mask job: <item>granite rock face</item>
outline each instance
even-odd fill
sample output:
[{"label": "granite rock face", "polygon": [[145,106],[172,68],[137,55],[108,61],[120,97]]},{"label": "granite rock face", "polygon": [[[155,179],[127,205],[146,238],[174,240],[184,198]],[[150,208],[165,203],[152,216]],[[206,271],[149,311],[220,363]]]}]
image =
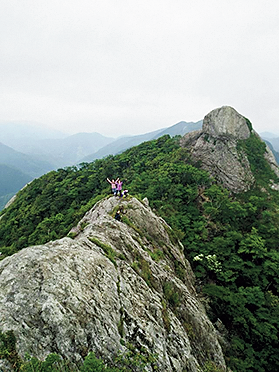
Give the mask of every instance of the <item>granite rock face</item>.
[{"label": "granite rock face", "polygon": [[[71,232],[72,239],[68,237],[42,245],[26,248],[0,262],[0,328],[2,332],[13,330],[16,336],[19,354],[23,356],[27,352],[42,359],[52,352],[56,352],[76,363],[82,359],[91,350],[108,362],[119,350],[125,353],[127,342],[139,349],[143,347],[150,353],[158,355],[157,363],[159,371],[200,371],[206,361],[211,361],[225,371],[225,362],[215,328],[209,320],[194,288],[194,276],[189,264],[184,257],[181,244],[173,239],[170,227],[149,208],[147,203],[143,204],[134,198],[121,200],[113,196],[97,203]],[[123,217],[121,222],[112,218],[115,210],[123,207]]]},{"label": "granite rock face", "polygon": [[227,106],[222,107],[214,110],[205,116],[202,129],[204,133],[206,133],[214,137],[227,137],[235,139],[246,139],[250,137],[250,131],[246,119],[235,110],[231,107]]},{"label": "granite rock face", "polygon": [[[181,140],[181,146],[189,148],[194,161],[201,163],[201,167],[206,170],[215,178],[217,182],[222,184],[232,192],[237,193],[249,190],[255,181],[247,156],[243,150],[237,146],[239,141],[248,139],[252,133],[256,134],[253,130],[248,120],[241,115],[234,109],[228,106],[224,106],[210,112],[204,119],[202,130],[189,133],[184,136]],[[279,170],[272,152],[267,148],[265,157],[274,171],[279,175]],[[274,189],[278,186],[274,184]]]}]

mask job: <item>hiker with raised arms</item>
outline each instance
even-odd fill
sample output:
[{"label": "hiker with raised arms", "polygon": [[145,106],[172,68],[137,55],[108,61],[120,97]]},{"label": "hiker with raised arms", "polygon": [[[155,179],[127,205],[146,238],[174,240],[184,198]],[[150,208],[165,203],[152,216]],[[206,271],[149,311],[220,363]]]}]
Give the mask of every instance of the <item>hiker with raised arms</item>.
[{"label": "hiker with raised arms", "polygon": [[107,180],[111,185],[112,192],[115,197],[117,194],[117,183],[119,180],[119,178],[117,178],[116,182],[113,178],[111,181],[108,177]]}]

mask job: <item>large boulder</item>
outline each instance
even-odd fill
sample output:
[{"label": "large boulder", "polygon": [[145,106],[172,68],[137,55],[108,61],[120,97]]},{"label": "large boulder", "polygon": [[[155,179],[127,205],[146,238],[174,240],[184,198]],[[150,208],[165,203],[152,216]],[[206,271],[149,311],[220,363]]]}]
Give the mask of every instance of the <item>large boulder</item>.
[{"label": "large boulder", "polygon": [[[189,133],[182,137],[181,141],[181,145],[189,149],[193,160],[199,163],[203,169],[207,170],[216,181],[234,193],[244,192],[250,189],[255,181],[247,155],[241,146],[238,146],[240,142],[248,139],[252,134],[258,136],[253,129],[250,122],[233,108],[228,106],[224,106],[210,112],[210,113],[204,117],[202,130]],[[279,176],[279,170],[274,157],[267,147],[265,157],[269,163],[274,172]],[[275,182],[273,188],[279,187]]]},{"label": "large boulder", "polygon": [[221,137],[223,136],[236,139],[245,139],[249,138],[251,133],[246,119],[241,115],[233,108],[229,106],[223,106],[223,107],[213,110],[208,114],[205,117],[203,121],[203,128],[202,126],[203,133],[206,133],[214,137]]},{"label": "large boulder", "polygon": [[[111,361],[118,351],[125,352],[127,344],[132,344],[138,350],[144,347],[148,353],[157,354],[158,371],[200,371],[207,361],[212,361],[220,368],[225,370],[225,362],[216,331],[206,314],[203,306],[194,288],[194,276],[189,264],[183,254],[183,246],[174,238],[169,226],[152,212],[147,203],[143,204],[134,198],[120,201],[113,196],[96,204],[71,232],[72,238],[67,237],[44,245],[29,247],[3,260],[0,264],[0,328],[2,332],[13,330],[16,337],[19,354],[22,356],[27,352],[42,359],[52,352],[56,352],[75,363],[81,360],[90,350],[107,361]],[[123,219],[121,223],[113,218],[116,208],[123,208]]]}]

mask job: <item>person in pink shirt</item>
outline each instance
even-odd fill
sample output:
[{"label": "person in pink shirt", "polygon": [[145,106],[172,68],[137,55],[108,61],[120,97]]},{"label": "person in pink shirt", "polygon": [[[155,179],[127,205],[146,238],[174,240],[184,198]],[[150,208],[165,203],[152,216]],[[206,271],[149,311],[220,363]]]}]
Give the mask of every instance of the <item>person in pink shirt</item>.
[{"label": "person in pink shirt", "polygon": [[116,194],[116,195],[120,195],[118,196],[122,197],[122,186],[123,182],[119,179],[117,179],[116,184],[117,189]]},{"label": "person in pink shirt", "polygon": [[115,181],[114,179],[110,180],[108,177],[107,180],[111,185],[112,192],[115,197],[117,194],[117,182],[120,180],[118,179]]}]

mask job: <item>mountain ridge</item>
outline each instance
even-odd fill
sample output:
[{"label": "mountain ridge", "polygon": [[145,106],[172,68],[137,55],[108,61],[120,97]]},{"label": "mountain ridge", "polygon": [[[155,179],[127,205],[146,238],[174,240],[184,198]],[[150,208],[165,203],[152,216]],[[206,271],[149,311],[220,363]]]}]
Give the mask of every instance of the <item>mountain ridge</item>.
[{"label": "mountain ridge", "polygon": [[[156,354],[156,365],[160,371],[183,371],[186,367],[190,371],[198,371],[203,364],[210,361],[220,368],[225,369],[225,362],[215,329],[207,317],[194,289],[193,274],[189,264],[183,256],[180,244],[172,242],[168,234],[169,226],[152,212],[150,208],[133,198],[120,201],[115,196],[100,201],[91,209],[71,232],[75,239],[65,238],[40,246],[27,248],[0,263],[1,282],[0,291],[2,300],[0,304],[2,317],[1,326],[2,331],[13,330],[18,341],[17,346],[19,354],[23,357],[26,352],[43,359],[51,352],[56,352],[75,363],[80,361],[84,352],[93,349],[98,356],[107,361],[120,350],[125,352],[127,344],[133,344],[137,351],[145,349],[147,353]],[[119,207],[126,210],[124,222],[116,221],[110,214]],[[169,257],[175,257],[184,273],[183,277],[177,275],[173,260]],[[15,286],[21,294],[20,300],[15,294]],[[169,287],[180,297],[174,297],[174,293],[168,293]],[[196,338],[191,337],[191,332],[197,334]]]},{"label": "mountain ridge", "polygon": [[182,121],[169,127],[150,132],[140,135],[133,136],[127,137],[122,137],[116,140],[107,146],[95,153],[87,156],[80,161],[85,162],[93,161],[97,159],[105,157],[105,156],[118,154],[124,151],[145,141],[156,139],[164,135],[169,135],[173,136],[178,135],[183,135],[188,132],[194,130],[199,129],[202,124],[202,120],[195,123],[191,122],[188,123],[184,121]]},{"label": "mountain ridge", "polygon": [[[171,229],[164,225],[172,244],[176,244],[179,238],[183,245],[176,246],[190,262],[196,277],[195,285],[198,297],[203,299],[208,314],[215,327],[229,368],[234,371],[239,372],[243,370],[277,372],[279,366],[278,349],[279,310],[278,249],[279,234],[278,215],[279,194],[275,187],[278,183],[277,169],[266,145],[254,131],[248,119],[227,107],[213,110],[204,122],[212,127],[187,134],[183,139],[165,136],[141,144],[118,155],[51,172],[35,180],[19,193],[13,203],[0,214],[0,261],[13,263],[13,257],[21,257],[22,247],[34,251],[34,246],[46,245],[44,252],[48,255],[48,249],[56,249],[52,242],[60,239],[73,245],[80,239],[86,252],[91,249],[104,255],[112,272],[121,266],[131,265],[133,270],[146,284],[145,297],[160,283],[167,306],[159,305],[162,314],[169,314],[171,321],[180,309],[180,294],[177,290],[176,277],[187,280],[187,276],[179,264],[182,259],[163,248],[167,238],[153,240],[155,229],[141,208],[138,214],[134,205],[126,206],[120,223],[113,218],[117,209],[130,199],[112,198],[105,199],[111,188],[105,178],[120,177],[131,195],[135,195],[147,206],[146,196],[153,212],[165,220]],[[67,250],[60,257],[56,255],[54,265],[57,269],[52,272],[52,265],[44,265],[46,271],[52,275],[71,274],[79,283],[79,265],[73,264],[77,249],[71,256]],[[192,352],[200,351],[194,340],[199,340],[199,331],[187,317],[189,310],[178,316],[186,316],[182,338],[189,337]],[[124,313],[117,313],[119,335],[132,334],[124,321],[131,318]],[[48,333],[60,326],[58,336],[66,333],[68,318],[60,325],[51,321],[52,316],[48,316]],[[242,173],[253,174],[247,183],[234,184],[238,172],[237,167],[242,167]],[[217,369],[215,359],[207,359],[203,368]],[[165,275],[155,270],[157,261],[164,265]],[[116,285],[112,285],[110,297],[114,293],[122,282],[116,280]],[[132,244],[126,241],[126,227],[131,233]],[[38,269],[29,282],[42,278]],[[196,143],[205,143],[206,152],[199,149]],[[223,174],[229,179],[229,187],[224,187]],[[79,304],[84,310],[84,302],[73,299],[73,304]],[[221,155],[227,154],[229,149],[230,165]],[[99,332],[106,332],[111,327],[102,327],[101,321]],[[169,329],[168,317],[164,317],[165,330]],[[102,203],[115,203],[107,210]],[[101,296],[96,295],[93,300],[102,303]],[[136,250],[129,250],[129,244],[138,246]],[[79,305],[67,309],[75,312]],[[101,349],[101,342],[96,345],[96,351]],[[161,342],[170,342],[166,335]],[[209,157],[208,171],[204,166]],[[45,309],[57,309],[56,304]],[[176,371],[176,361],[170,369]],[[73,240],[64,238],[69,233]],[[190,141],[186,147],[182,140]],[[65,282],[59,278],[56,284]],[[126,273],[123,280],[131,277]],[[13,296],[20,299],[21,293]],[[160,281],[166,274],[168,279]],[[164,259],[170,260],[165,266]],[[218,177],[218,167],[222,176]],[[71,299],[71,289],[67,293]],[[235,158],[239,164],[234,166]],[[237,126],[230,127],[236,121]],[[195,362],[189,368],[194,369]]]},{"label": "mountain ridge", "polygon": [[[0,144],[0,151],[1,161],[8,166],[15,167],[34,178],[48,171],[73,165],[84,162],[91,161],[95,159],[122,152],[129,148],[139,144],[145,141],[155,139],[165,134],[175,135],[179,135],[183,134],[187,131],[198,128],[202,122],[194,123],[181,122],[167,128],[163,128],[155,131],[136,136],[122,137],[118,139],[107,137],[95,132],[89,133],[79,133],[69,136],[60,134],[62,138],[42,139],[41,131],[35,134],[39,139],[22,138],[17,144],[17,137],[12,137],[6,142],[13,144],[14,142],[16,148],[24,151],[24,153],[18,151],[7,145]],[[17,190],[11,189],[6,195],[0,195],[5,201],[21,188],[20,186]],[[14,131],[14,127],[9,127],[9,131],[6,135],[2,133],[2,138],[9,138]],[[0,206],[0,210],[5,206],[4,201]],[[36,169],[40,164],[42,169]],[[34,169],[30,168],[30,161]],[[33,127],[30,127],[28,134]],[[57,132],[52,132],[53,136]],[[0,180],[0,188],[1,186],[1,178]],[[25,127],[23,126],[23,133]]]}]

